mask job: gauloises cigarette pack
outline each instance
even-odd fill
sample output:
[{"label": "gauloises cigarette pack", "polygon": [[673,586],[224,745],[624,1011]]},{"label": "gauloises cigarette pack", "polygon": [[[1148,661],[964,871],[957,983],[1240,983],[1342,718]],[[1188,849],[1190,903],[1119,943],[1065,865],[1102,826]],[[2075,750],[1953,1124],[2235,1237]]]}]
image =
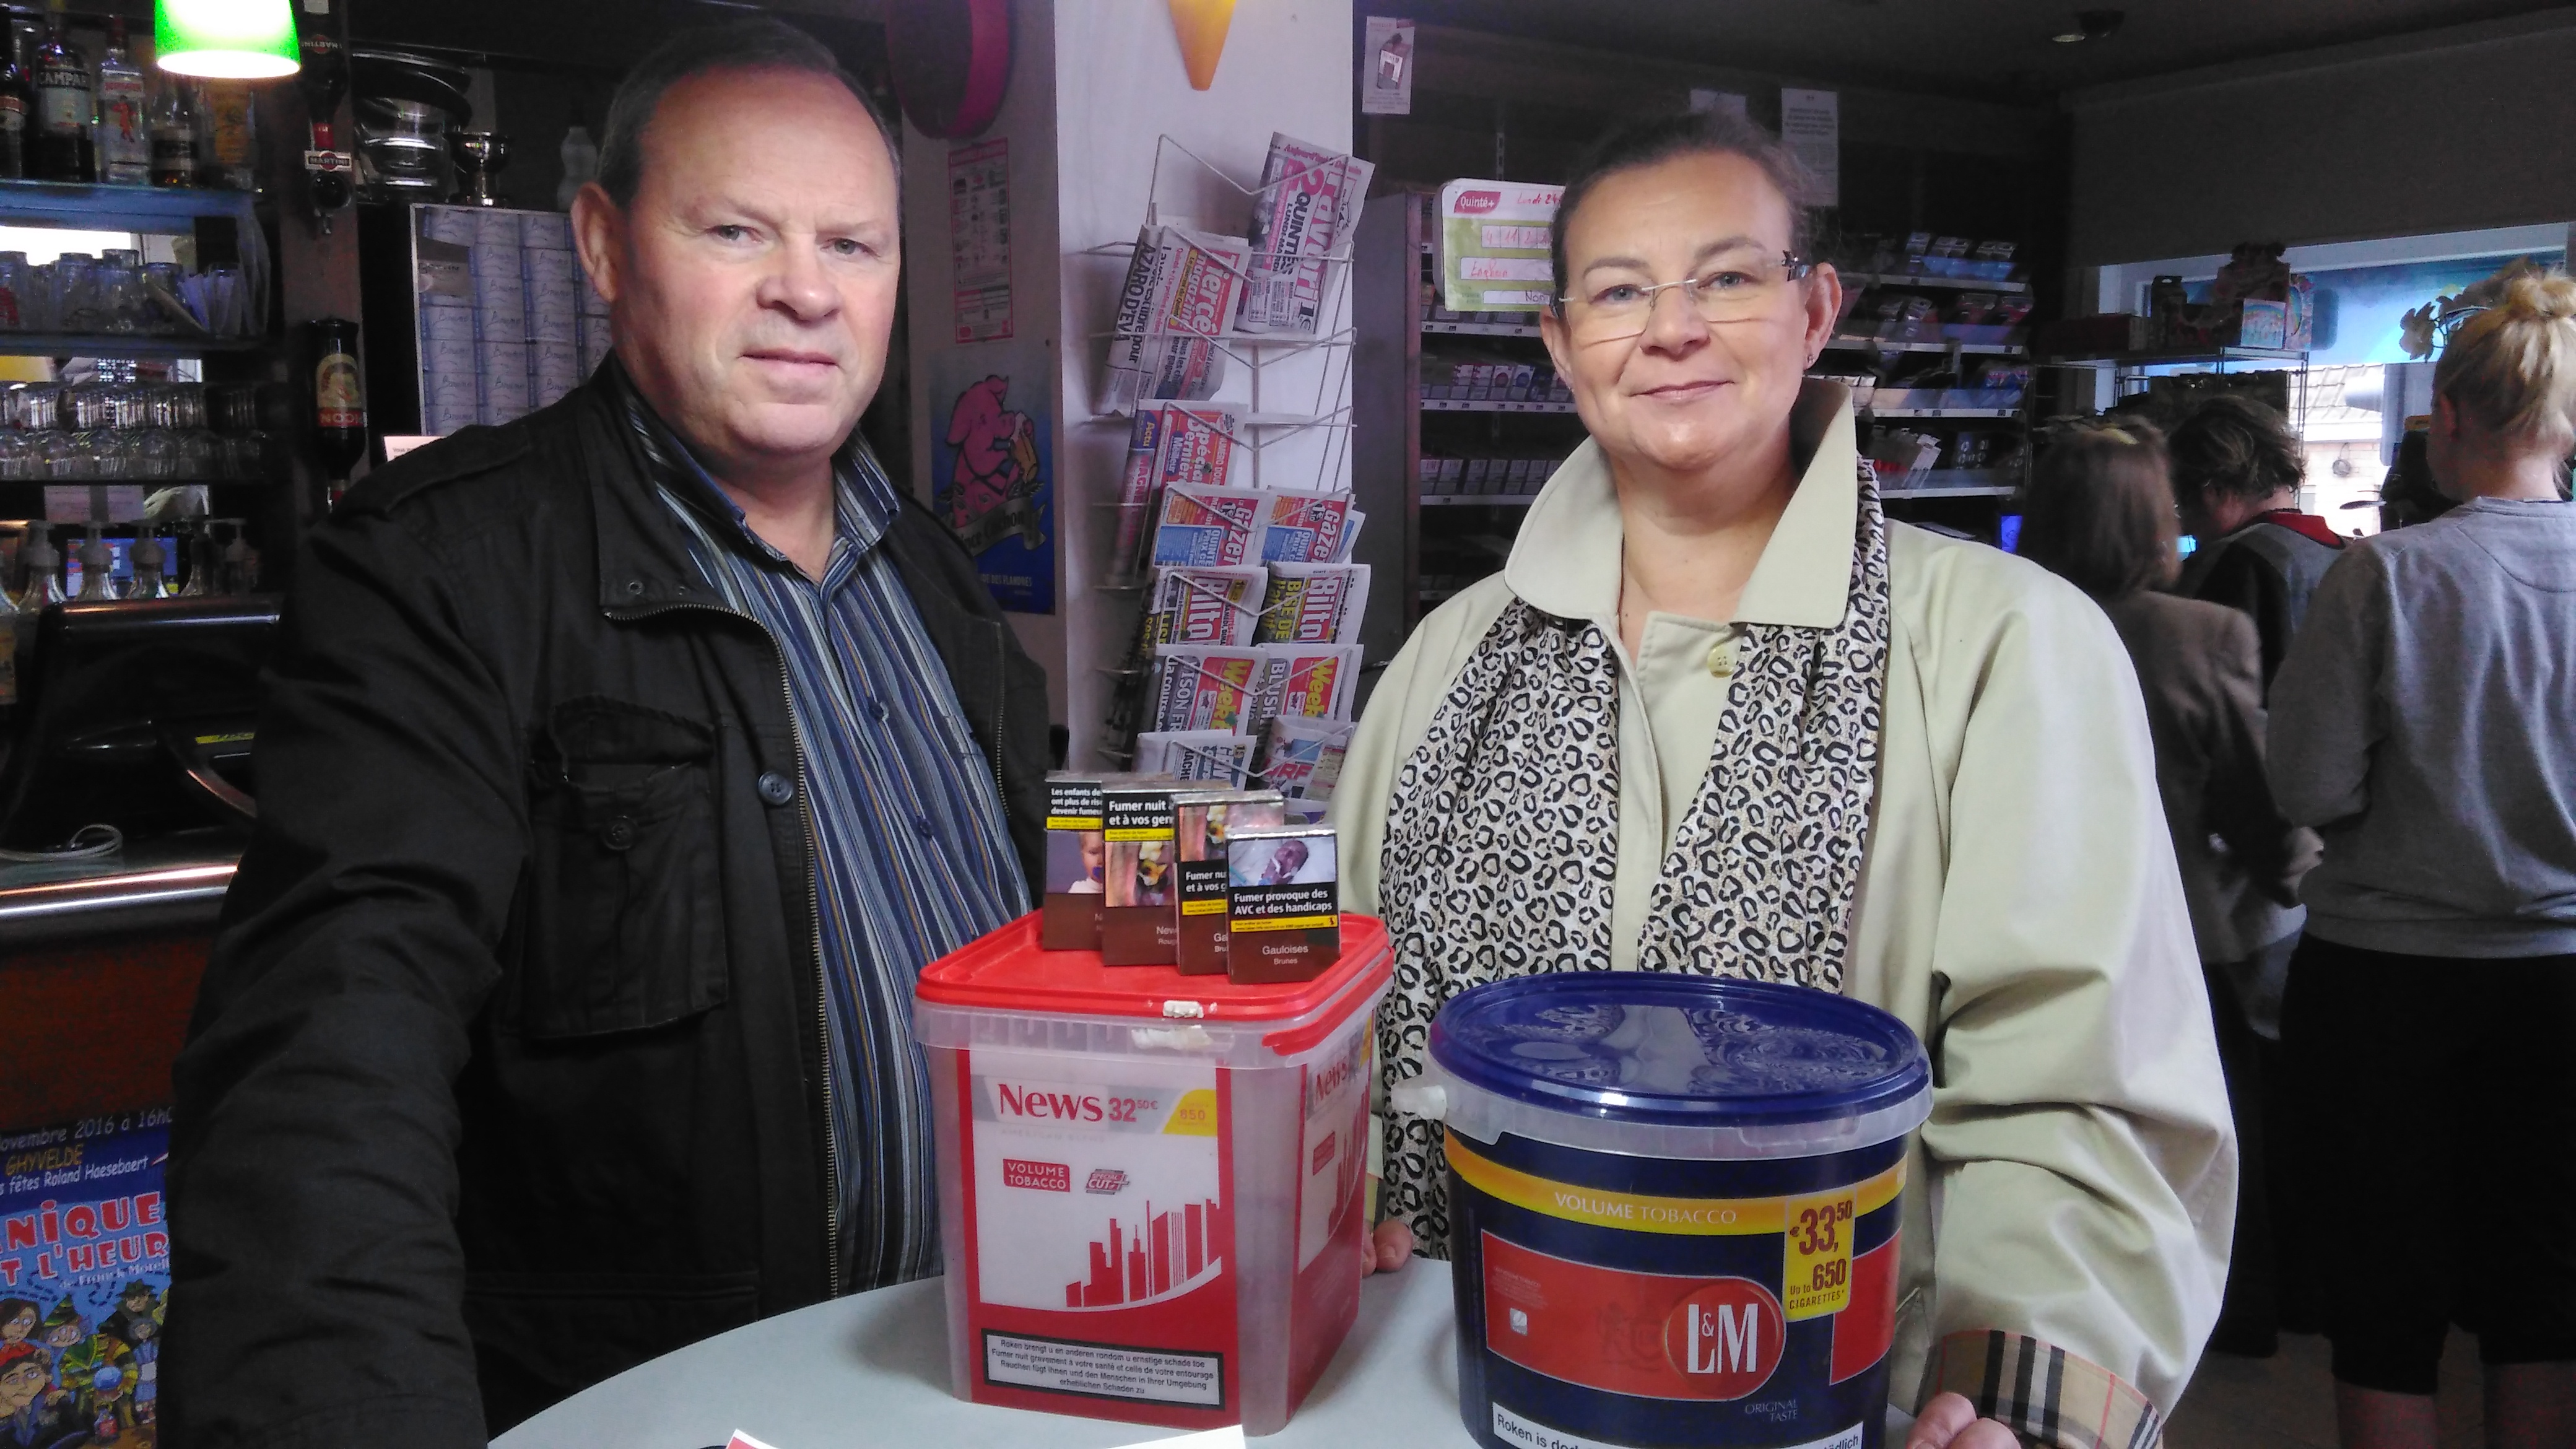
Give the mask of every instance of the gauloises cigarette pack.
[{"label": "gauloises cigarette pack", "polygon": [[1172,786],[1121,786],[1103,789],[1103,836],[1105,847],[1105,904],[1101,914],[1100,949],[1104,964],[1113,966],[1170,965],[1177,961],[1176,864],[1176,818]]},{"label": "gauloises cigarette pack", "polygon": [[1313,980],[1255,987],[1160,967],[1108,968],[1091,952],[1043,952],[1029,917],[930,965],[918,979],[912,1017],[933,1088],[952,1391],[972,1402],[1202,1430],[1239,1423],[1253,1435],[1279,1430],[1319,1378],[1358,1314],[1373,1013],[1389,982],[1390,954],[1378,921],[1351,917],[1345,956]]},{"label": "gauloises cigarette pack", "polygon": [[1126,773],[1058,772],[1048,775],[1046,878],[1041,904],[1042,943],[1049,950],[1098,950],[1100,943],[1100,914],[1106,900],[1107,878],[1103,795],[1106,788],[1171,782],[1167,776]]},{"label": "gauloises cigarette pack", "polygon": [[1241,985],[1308,980],[1330,966],[1341,955],[1336,836],[1331,826],[1235,831],[1227,843],[1229,944],[1226,969],[1231,980]]},{"label": "gauloises cigarette pack", "polygon": [[1284,797],[1277,791],[1212,791],[1183,794],[1175,797],[1177,930],[1177,966],[1184,975],[1214,975],[1226,972],[1229,940],[1227,841],[1234,831],[1281,828],[1286,822]]}]

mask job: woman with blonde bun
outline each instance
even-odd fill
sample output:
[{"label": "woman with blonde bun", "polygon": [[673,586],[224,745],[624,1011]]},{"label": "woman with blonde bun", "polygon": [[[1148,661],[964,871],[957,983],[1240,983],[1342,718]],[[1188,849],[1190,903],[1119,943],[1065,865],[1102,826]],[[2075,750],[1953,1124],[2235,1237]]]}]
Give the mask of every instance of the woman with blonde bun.
[{"label": "woman with blonde bun", "polygon": [[2325,859],[2302,885],[2310,918],[2288,982],[2283,1033],[2297,1087],[2320,1260],[2340,1266],[2325,1285],[2341,1438],[2347,1449],[2435,1445],[2435,1370],[2451,1323],[2474,1328],[2486,1374],[2486,1441],[2495,1446],[2576,1444],[2576,1051],[2576,657],[2576,506],[2567,502],[2567,461],[2576,444],[2576,281],[2555,273],[2512,279],[2498,302],[2458,327],[2436,368],[2427,460],[2438,488],[2460,505],[2439,519],[2356,545],[2328,572],[2272,689],[2268,770],[2283,811],[2322,833]]}]

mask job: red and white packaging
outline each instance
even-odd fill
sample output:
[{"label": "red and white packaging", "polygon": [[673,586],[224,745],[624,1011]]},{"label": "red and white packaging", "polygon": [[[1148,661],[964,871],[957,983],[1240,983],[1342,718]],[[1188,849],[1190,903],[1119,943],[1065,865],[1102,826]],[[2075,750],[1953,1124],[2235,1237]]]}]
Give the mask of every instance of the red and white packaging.
[{"label": "red and white packaging", "polygon": [[934,1086],[953,1392],[977,1402],[1202,1430],[1239,1423],[1252,1435],[1277,1431],[1315,1383],[1357,1315],[1373,1011],[1389,983],[1391,952],[1375,918],[1344,917],[1342,959],[1313,981],[1253,987],[1161,966],[1106,968],[1092,951],[1041,951],[1033,915],[931,965],[917,984],[914,1021]]}]

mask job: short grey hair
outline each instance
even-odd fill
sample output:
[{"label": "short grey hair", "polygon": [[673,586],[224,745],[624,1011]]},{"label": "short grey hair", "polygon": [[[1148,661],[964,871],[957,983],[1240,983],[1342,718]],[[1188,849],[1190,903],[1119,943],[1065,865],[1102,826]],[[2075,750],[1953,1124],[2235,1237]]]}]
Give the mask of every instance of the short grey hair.
[{"label": "short grey hair", "polygon": [[901,137],[870,95],[823,44],[805,31],[769,17],[754,17],[677,31],[635,64],[620,83],[610,103],[600,145],[598,183],[621,208],[631,204],[643,177],[645,132],[665,93],[674,85],[699,75],[724,71],[791,71],[829,77],[841,83],[866,111],[885,143],[899,185],[902,171]]}]

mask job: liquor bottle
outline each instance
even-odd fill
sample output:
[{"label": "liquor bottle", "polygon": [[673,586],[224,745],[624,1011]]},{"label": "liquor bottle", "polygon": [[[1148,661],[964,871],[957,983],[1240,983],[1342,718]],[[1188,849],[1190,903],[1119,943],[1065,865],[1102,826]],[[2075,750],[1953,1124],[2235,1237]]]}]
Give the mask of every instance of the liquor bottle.
[{"label": "liquor bottle", "polygon": [[164,77],[152,121],[152,184],[164,187],[189,187],[197,184],[198,141],[198,117],[191,102],[188,84],[176,76]]},{"label": "liquor bottle", "polygon": [[91,132],[95,109],[94,79],[85,59],[65,38],[64,0],[51,0],[44,40],[38,51],[34,79],[37,107],[31,174],[41,179],[87,183],[96,180]]},{"label": "liquor bottle", "polygon": [[331,480],[327,500],[335,504],[346,488],[353,468],[367,453],[367,433],[364,391],[358,358],[358,323],[346,319],[326,317],[305,323],[314,361],[314,418],[317,454]]},{"label": "liquor bottle", "polygon": [[150,180],[151,145],[145,77],[130,57],[124,18],[110,18],[107,44],[98,66],[98,126],[96,156],[100,180],[112,185],[144,185]]},{"label": "liquor bottle", "polygon": [[28,131],[35,100],[25,67],[24,47],[15,25],[8,26],[6,51],[0,62],[0,178],[15,179],[28,175]]},{"label": "liquor bottle", "polygon": [[313,206],[327,231],[330,214],[348,205],[353,197],[352,168],[336,140],[337,112],[349,89],[349,62],[343,38],[345,0],[303,0],[303,13],[298,19],[300,66],[296,80],[307,106],[311,142],[304,161]]},{"label": "liquor bottle", "polygon": [[256,140],[252,93],[246,83],[234,81],[202,81],[195,102],[200,121],[198,157],[198,184],[211,188],[244,191],[256,190]]}]

